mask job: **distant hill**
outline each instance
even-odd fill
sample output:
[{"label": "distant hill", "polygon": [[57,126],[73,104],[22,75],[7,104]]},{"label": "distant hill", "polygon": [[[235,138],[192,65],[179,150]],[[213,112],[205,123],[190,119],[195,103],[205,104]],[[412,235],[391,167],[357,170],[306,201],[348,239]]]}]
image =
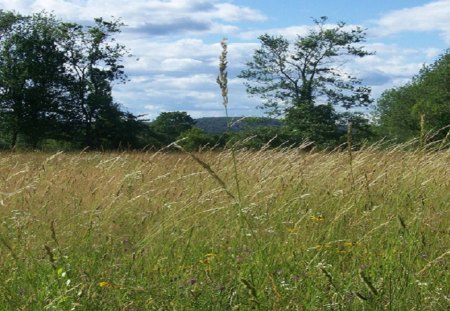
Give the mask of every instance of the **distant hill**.
[{"label": "distant hill", "polygon": [[[232,125],[231,130],[235,132],[243,130],[250,127],[256,127],[271,126],[278,127],[282,125],[281,121],[277,119],[257,117],[232,117],[231,120]],[[204,117],[202,118],[195,119],[196,123],[195,126],[203,130],[207,133],[212,134],[219,134],[227,132],[227,122],[230,120],[225,117]]]}]

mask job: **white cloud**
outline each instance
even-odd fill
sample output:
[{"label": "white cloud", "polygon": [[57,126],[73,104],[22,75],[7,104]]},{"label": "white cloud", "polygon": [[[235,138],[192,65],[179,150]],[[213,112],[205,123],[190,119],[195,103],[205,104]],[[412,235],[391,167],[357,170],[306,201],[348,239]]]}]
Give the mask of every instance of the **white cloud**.
[{"label": "white cloud", "polygon": [[[146,36],[126,36],[125,34],[121,36],[120,41],[124,43],[135,57],[127,60],[127,68],[136,74],[172,71],[179,71],[183,72],[192,71],[206,71],[210,66],[217,66],[211,63],[211,59],[218,59],[220,52],[220,43],[208,44],[199,39],[189,38],[172,41],[164,40],[155,40]],[[140,61],[134,61],[137,57]]]},{"label": "white cloud", "polygon": [[304,35],[308,33],[312,28],[311,26],[307,25],[303,25],[299,26],[295,26],[280,28],[273,28],[261,30],[256,30],[243,32],[238,36],[243,39],[254,40],[263,34],[267,33],[271,35],[282,36],[288,39],[288,40],[292,40],[296,39],[298,35]]},{"label": "white cloud", "polygon": [[161,63],[162,70],[169,71],[183,71],[188,69],[192,69],[202,64],[202,61],[190,58],[167,58],[169,59],[164,59]]},{"label": "white cloud", "polygon": [[[157,116],[158,112],[179,110],[192,112],[194,116],[201,116],[200,111],[205,111],[205,115],[214,116],[220,116],[224,114],[219,88],[216,82],[216,77],[218,73],[218,65],[221,48],[219,42],[208,43],[198,38],[187,38],[170,41],[166,39],[153,40],[135,35],[129,37],[124,34],[121,39],[131,50],[135,57],[128,59],[125,70],[129,73],[131,81],[125,85],[118,85],[114,90],[114,95],[117,101],[124,104],[128,108],[137,113],[145,113],[152,118]],[[233,78],[243,67],[245,63],[251,56],[258,43],[243,43],[229,42],[229,65],[230,73],[229,80],[230,102],[229,106],[231,115],[253,115],[262,113],[256,110],[258,100],[247,96],[241,80]],[[134,60],[139,57],[139,61]],[[128,103],[133,102],[132,106]]]},{"label": "white cloud", "polygon": [[242,20],[253,21],[263,21],[267,19],[263,14],[255,10],[248,7],[242,7],[234,5],[230,3],[225,2],[223,3],[218,3],[214,5],[216,10],[213,16],[222,20],[230,22],[234,22]]},{"label": "white cloud", "polygon": [[424,52],[427,57],[427,58],[432,59],[437,58],[442,52],[442,50],[437,48],[426,48],[425,47]]},{"label": "white cloud", "polygon": [[376,54],[357,59],[354,62],[347,64],[347,68],[350,73],[354,74],[362,79],[364,84],[371,86],[374,98],[378,98],[384,90],[397,86],[403,85],[412,79],[413,76],[417,75],[424,64],[433,62],[436,56],[440,54],[441,50],[433,48],[406,48],[393,44],[374,43],[366,45],[368,50],[376,51]]},{"label": "white cloud", "polygon": [[101,16],[107,18],[113,16],[121,19],[132,28],[155,35],[162,35],[180,33],[214,33],[219,31],[225,33],[232,33],[238,30],[234,25],[226,24],[244,21],[262,21],[267,18],[260,12],[254,9],[216,0],[110,0],[106,2],[97,0],[88,0],[82,1],[74,0],[0,0],[0,7],[7,10],[16,10],[22,13],[30,13],[44,10],[52,12],[65,19],[83,22],[92,21],[93,18]]},{"label": "white cloud", "polygon": [[190,98],[201,101],[217,101],[219,98],[218,92],[208,91],[197,91],[193,90],[195,91],[189,91],[182,95],[184,97]]},{"label": "white cloud", "polygon": [[[255,40],[261,35],[266,33],[272,35],[278,36],[282,36],[289,40],[296,40],[299,36],[303,36],[307,35],[310,31],[315,29],[317,27],[312,23],[308,25],[295,25],[286,27],[278,28],[274,28],[255,30],[242,32],[238,36],[243,39],[251,40]],[[346,30],[351,30],[357,27],[361,27],[361,25],[346,24],[343,29]],[[337,24],[325,24],[323,28],[335,28]]]},{"label": "white cloud", "polygon": [[144,106],[145,109],[149,111],[158,112],[163,110],[164,108],[163,106],[155,104],[148,104]]},{"label": "white cloud", "polygon": [[446,42],[450,44],[450,0],[439,0],[437,1],[433,1],[427,4],[410,8],[407,8],[391,12],[387,14],[377,21],[378,28],[375,31],[381,35],[388,35],[403,32],[407,32],[416,31],[420,32],[431,31],[438,31]]},{"label": "white cloud", "polygon": [[153,83],[160,84],[164,84],[173,88],[181,89],[186,90],[195,87],[205,86],[209,84],[215,84],[216,77],[211,74],[193,74],[185,76],[178,77],[163,75],[158,75],[153,78]]}]

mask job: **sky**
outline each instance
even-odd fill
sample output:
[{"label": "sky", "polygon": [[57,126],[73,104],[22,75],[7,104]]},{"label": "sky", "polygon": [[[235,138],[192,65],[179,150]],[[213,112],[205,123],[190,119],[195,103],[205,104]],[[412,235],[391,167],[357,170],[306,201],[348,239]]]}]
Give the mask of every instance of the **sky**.
[{"label": "sky", "polygon": [[258,97],[248,97],[242,80],[236,77],[251,58],[254,50],[259,47],[258,37],[263,34],[283,35],[293,41],[299,35],[304,35],[312,25],[312,19],[328,15],[330,24],[342,21],[351,26],[360,26],[367,29],[367,40],[363,46],[376,54],[348,62],[346,70],[362,79],[363,83],[372,88],[372,95],[376,100],[384,90],[407,83],[426,64],[433,63],[450,45],[450,0],[313,0],[230,0],[224,1],[205,0],[0,0],[0,9],[29,14],[46,10],[65,20],[88,25],[95,17],[112,18],[121,18],[126,25],[118,37],[119,42],[127,46],[133,56],[124,60],[125,68],[130,82],[123,85],[114,85],[113,94],[115,99],[124,109],[136,114],[145,114],[149,120],[166,111],[185,111],[195,118],[207,116],[224,116],[220,90],[215,81],[218,73],[218,61],[221,51],[220,42],[225,36],[229,43],[229,114],[233,116],[259,116],[265,112],[257,108],[261,101]]}]

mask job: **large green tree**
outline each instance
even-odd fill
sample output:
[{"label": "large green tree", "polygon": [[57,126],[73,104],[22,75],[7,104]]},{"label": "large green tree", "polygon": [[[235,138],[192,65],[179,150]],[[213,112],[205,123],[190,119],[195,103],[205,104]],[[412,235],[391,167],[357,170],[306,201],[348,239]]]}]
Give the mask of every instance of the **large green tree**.
[{"label": "large green tree", "polygon": [[127,54],[125,47],[116,42],[115,35],[120,32],[121,22],[116,20],[109,22],[99,18],[91,26],[84,26],[73,23],[66,23],[45,12],[26,16],[10,12],[0,11],[0,126],[10,145],[15,146],[18,142],[35,148],[42,141],[49,138],[59,140],[68,141],[78,146],[103,147],[113,148],[122,145],[128,145],[137,140],[131,138],[131,130],[144,129],[135,116],[121,110],[119,105],[114,102],[112,95],[113,83],[126,81],[122,60]]},{"label": "large green tree", "polygon": [[275,36],[267,34],[260,36],[261,47],[254,52],[253,60],[247,63],[247,67],[239,76],[247,80],[246,84],[248,94],[257,95],[263,99],[262,108],[267,109],[269,113],[282,114],[289,113],[290,109],[300,105],[309,105],[321,103],[327,103],[348,108],[360,105],[366,105],[370,103],[370,88],[361,85],[361,81],[355,77],[342,71],[340,64],[352,56],[361,57],[371,54],[360,45],[365,39],[364,29],[358,28],[348,29],[345,23],[339,23],[332,27],[326,24],[328,18],[322,17],[313,21],[315,25],[306,35],[300,36],[292,43],[282,36]]},{"label": "large green tree", "polygon": [[[102,141],[101,133],[109,130],[108,123],[112,123],[120,113],[119,106],[113,101],[112,92],[112,82],[125,82],[126,78],[121,60],[127,54],[126,47],[116,42],[115,35],[120,32],[120,27],[124,25],[118,20],[110,22],[97,17],[94,25],[85,27],[74,23],[63,23],[63,38],[61,46],[66,58],[66,82],[71,94],[71,117],[73,122],[77,123],[84,145],[97,147]],[[108,116],[113,117],[108,120]]]},{"label": "large green tree", "polygon": [[63,79],[64,63],[64,53],[58,48],[59,42],[59,23],[52,15],[36,14],[29,16],[23,16],[8,12],[0,11],[0,116],[2,120],[3,130],[8,133],[7,139],[11,145],[15,146],[19,137],[26,143],[34,147],[45,137],[57,132],[57,124],[64,95]]},{"label": "large green tree", "polygon": [[315,140],[325,140],[334,135],[335,123],[337,116],[334,107],[339,106],[347,109],[353,107],[371,104],[370,88],[362,85],[361,80],[342,70],[342,63],[347,61],[352,57],[363,57],[371,54],[361,45],[365,40],[365,30],[359,27],[349,28],[344,22],[333,26],[327,24],[327,17],[322,17],[313,21],[314,25],[305,36],[298,36],[296,40],[292,42],[282,36],[275,36],[267,34],[260,36],[261,46],[254,52],[253,59],[247,63],[247,68],[241,72],[240,77],[246,79],[247,92],[252,95],[259,96],[263,101],[261,107],[271,114],[285,116],[287,125],[291,127],[293,131],[298,131]]},{"label": "large green tree", "polygon": [[391,89],[384,92],[378,101],[377,106],[379,129],[382,135],[402,141],[419,136],[421,129],[421,120],[424,120],[424,129],[428,132],[438,132],[433,138],[440,139],[447,135],[450,124],[450,50],[448,50],[442,55],[432,64],[424,66],[418,74],[408,83],[403,86]]}]

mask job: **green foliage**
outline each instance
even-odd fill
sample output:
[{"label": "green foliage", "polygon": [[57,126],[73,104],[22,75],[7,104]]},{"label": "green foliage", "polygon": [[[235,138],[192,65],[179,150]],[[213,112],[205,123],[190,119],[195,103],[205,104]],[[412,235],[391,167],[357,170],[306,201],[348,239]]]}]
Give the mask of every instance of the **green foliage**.
[{"label": "green foliage", "polygon": [[338,114],[338,131],[340,135],[339,142],[341,144],[347,141],[348,137],[347,138],[348,133],[347,132],[349,124],[350,122],[352,129],[352,142],[353,146],[358,148],[367,143],[372,142],[376,139],[376,135],[375,130],[372,124],[370,124],[369,120],[366,115],[358,112],[346,112]]},{"label": "green foliage", "polygon": [[441,139],[447,135],[450,122],[450,51],[447,51],[432,64],[423,67],[419,74],[414,77],[410,83],[400,87],[391,89],[383,93],[378,102],[377,109],[379,128],[381,135],[403,141],[420,135],[420,123],[423,115],[426,132],[433,133],[439,131],[432,139]]},{"label": "green foliage", "polygon": [[66,23],[45,12],[24,16],[12,12],[0,11],[0,125],[3,140],[13,147],[23,146],[35,148],[44,145],[46,141],[61,142],[61,145],[69,144],[76,147],[109,148],[117,148],[121,146],[140,146],[138,136],[142,136],[144,129],[135,116],[121,110],[119,105],[113,101],[111,92],[113,82],[124,82],[126,78],[121,62],[127,52],[124,46],[117,43],[115,38],[123,24],[116,20],[108,22],[100,18],[94,20],[93,25],[85,27],[74,23]]},{"label": "green foliage", "polygon": [[[301,146],[307,144],[309,148],[315,147],[320,149],[329,148],[333,149],[347,141],[347,128],[350,121],[352,124],[352,133],[353,147],[360,148],[364,143],[373,142],[375,138],[374,130],[367,117],[364,113],[350,112],[337,113],[331,105],[311,106],[309,111],[301,110],[297,107],[295,108],[300,110],[295,113],[290,113],[283,123],[278,126],[251,125],[244,128],[238,132],[232,133],[230,140],[240,146],[256,150],[263,148],[272,148]],[[323,120],[330,120],[327,124]],[[307,118],[303,117],[308,114]]]},{"label": "green foliage", "polygon": [[293,139],[300,140],[310,140],[320,146],[333,146],[338,140],[339,135],[337,123],[338,115],[334,109],[336,105],[347,109],[356,106],[365,106],[371,103],[370,94],[370,88],[363,86],[359,79],[337,69],[338,63],[351,57],[363,57],[370,54],[360,45],[365,39],[365,30],[358,27],[350,29],[343,22],[331,27],[326,24],[328,18],[322,17],[314,21],[315,25],[305,36],[298,36],[296,41],[292,43],[282,36],[274,36],[267,34],[260,36],[261,47],[255,51],[252,61],[247,63],[247,69],[240,74],[241,78],[247,79],[246,86],[249,94],[261,97],[263,101],[262,107],[272,114],[285,116],[284,122]]},{"label": "green foliage", "polygon": [[[113,134],[110,130],[115,123],[119,124],[122,118],[127,118],[118,105],[113,102],[112,93],[112,81],[124,82],[126,78],[121,61],[127,52],[124,46],[117,43],[114,36],[120,32],[120,28],[124,24],[117,20],[108,22],[98,17],[93,26],[84,27],[73,23],[62,23],[63,39],[61,45],[66,57],[66,65],[65,70],[68,88],[71,95],[70,100],[73,116],[78,124],[77,129],[84,145],[94,147],[103,145],[105,140],[117,146],[107,135]],[[116,141],[120,137],[115,137]]]},{"label": "green foliage", "polygon": [[196,151],[217,146],[217,138],[213,135],[205,133],[201,128],[193,127],[183,132],[182,134],[177,138],[183,140],[178,143],[186,150],[189,151]]},{"label": "green foliage", "polygon": [[[271,118],[253,117],[229,117],[231,118],[223,117],[203,117],[195,120],[195,126],[203,130],[209,134],[222,134],[228,131],[233,132],[237,132],[245,130],[252,127],[280,127],[283,123],[278,119]],[[232,125],[228,128],[228,122]]]},{"label": "green foliage", "polygon": [[162,112],[150,125],[151,128],[158,133],[164,136],[163,143],[165,144],[169,144],[174,141],[184,132],[192,128],[196,124],[193,118],[185,112],[175,111],[173,112]]},{"label": "green foliage", "polygon": [[65,97],[64,93],[63,74],[65,61],[63,52],[58,48],[60,40],[60,23],[53,16],[40,13],[29,16],[23,16],[9,12],[0,11],[0,29],[1,33],[0,40],[0,119],[3,131],[7,132],[9,144],[14,147],[20,138],[24,143],[35,147],[44,138],[58,131],[58,121]]},{"label": "green foliage", "polygon": [[333,145],[337,138],[337,127],[336,123],[339,118],[332,105],[313,105],[299,104],[289,109],[289,110],[286,116],[285,121],[287,128],[299,139],[303,141],[308,139],[318,145]]},{"label": "green foliage", "polygon": [[361,85],[361,81],[348,74],[336,69],[338,62],[351,56],[362,57],[371,54],[366,51],[359,44],[365,40],[364,30],[358,27],[347,31],[346,23],[339,23],[331,28],[327,26],[327,17],[314,20],[315,26],[306,36],[299,36],[296,41],[292,43],[282,36],[273,36],[268,34],[260,35],[261,47],[255,51],[252,61],[247,63],[247,69],[240,74],[241,78],[247,79],[246,85],[248,94],[257,95],[263,99],[262,108],[267,109],[269,113],[281,115],[288,113],[290,108],[302,105],[311,105],[323,102],[348,108],[359,105],[368,105],[371,101],[369,97],[370,89]]}]

